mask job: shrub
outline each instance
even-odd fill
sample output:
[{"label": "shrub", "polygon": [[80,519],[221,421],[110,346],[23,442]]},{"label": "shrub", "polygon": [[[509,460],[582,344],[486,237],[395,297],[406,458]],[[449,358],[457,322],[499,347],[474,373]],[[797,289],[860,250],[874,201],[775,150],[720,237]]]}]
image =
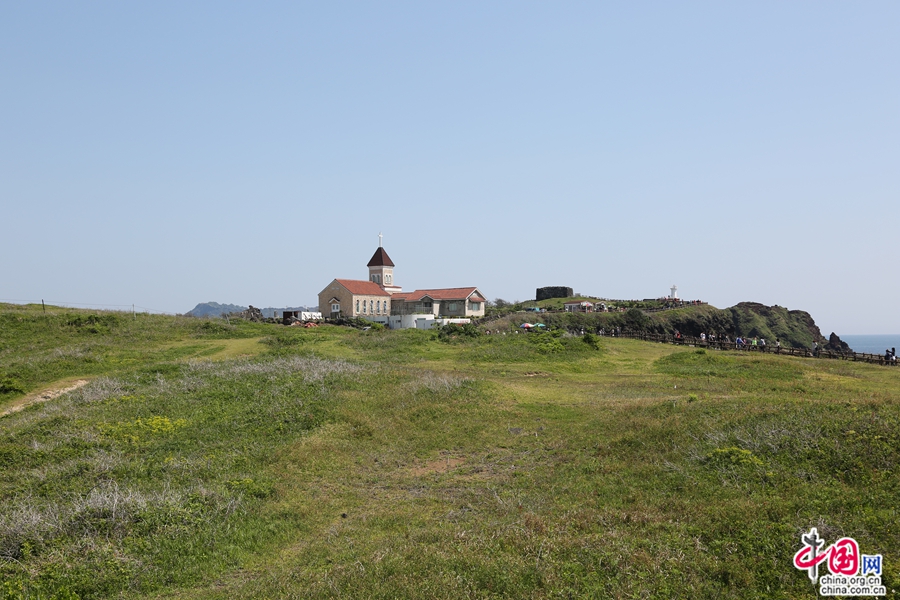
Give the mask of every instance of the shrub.
[{"label": "shrub", "polygon": [[17,394],[24,393],[24,387],[22,383],[16,379],[11,377],[0,377],[0,395],[5,394]]},{"label": "shrub", "polygon": [[531,333],[527,334],[529,342],[535,345],[539,353],[546,354],[551,354],[560,352],[564,350],[564,345],[559,341],[558,336],[548,333]]},{"label": "shrub", "polygon": [[99,325],[107,327],[115,327],[121,324],[122,319],[119,315],[113,314],[98,315],[96,314],[91,314],[86,316],[82,315],[78,315],[68,320],[67,325],[79,328],[95,326]]},{"label": "shrub", "polygon": [[582,341],[590,347],[596,350],[600,349],[599,348],[599,342],[597,336],[587,331],[582,337]]},{"label": "shrub", "polygon": [[474,323],[458,324],[449,323],[439,328],[439,332],[438,337],[443,341],[448,341],[455,337],[461,337],[476,338],[480,336],[481,332]]}]

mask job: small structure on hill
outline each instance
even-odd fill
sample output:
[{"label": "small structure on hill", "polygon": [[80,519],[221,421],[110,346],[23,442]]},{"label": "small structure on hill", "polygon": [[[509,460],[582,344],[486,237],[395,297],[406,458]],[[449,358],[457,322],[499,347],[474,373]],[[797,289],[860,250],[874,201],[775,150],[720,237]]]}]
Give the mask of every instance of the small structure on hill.
[{"label": "small structure on hill", "polygon": [[567,302],[563,305],[566,312],[581,312],[585,313],[594,312],[594,304],[590,302],[586,301],[574,301],[570,302]]},{"label": "small structure on hill", "polygon": [[670,289],[670,298],[673,299],[678,299],[677,290],[677,285],[673,284]]},{"label": "small structure on hill", "polygon": [[282,314],[282,323],[285,325],[291,325],[295,323],[305,323],[319,321],[323,320],[321,312],[290,310],[285,310]]},{"label": "small structure on hill", "polygon": [[551,287],[536,288],[536,301],[540,301],[555,298],[568,298],[574,296],[573,288],[562,286],[549,286]]}]

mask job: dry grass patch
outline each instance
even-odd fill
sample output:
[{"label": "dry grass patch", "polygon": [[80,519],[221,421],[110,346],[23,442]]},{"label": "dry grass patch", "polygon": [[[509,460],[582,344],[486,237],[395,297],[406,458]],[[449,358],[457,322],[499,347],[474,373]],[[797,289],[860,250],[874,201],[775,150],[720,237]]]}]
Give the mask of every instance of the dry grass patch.
[{"label": "dry grass patch", "polygon": [[446,473],[453,470],[467,462],[464,458],[452,457],[448,455],[446,457],[427,462],[423,465],[416,466],[408,469],[408,473],[416,477],[420,477],[430,475]]},{"label": "dry grass patch", "polygon": [[0,413],[0,418],[22,410],[30,405],[51,400],[78,389],[88,384],[90,380],[84,379],[78,379],[76,380],[64,380],[40,391],[28,395],[15,401]]}]

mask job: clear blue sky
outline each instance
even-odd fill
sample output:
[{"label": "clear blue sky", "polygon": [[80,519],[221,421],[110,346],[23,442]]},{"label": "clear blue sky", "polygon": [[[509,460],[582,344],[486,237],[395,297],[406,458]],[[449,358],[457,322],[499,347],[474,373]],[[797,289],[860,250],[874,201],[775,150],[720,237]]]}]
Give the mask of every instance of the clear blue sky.
[{"label": "clear blue sky", "polygon": [[335,277],[364,279],[381,231],[403,289],[476,285],[490,298],[529,299],[544,285],[567,285],[582,293],[613,298],[657,297],[677,283],[682,297],[704,299],[721,308],[746,300],[810,311],[826,334],[900,333],[898,247],[900,226],[900,6],[897,2],[447,3],[8,2],[0,5],[0,299],[125,304],[183,313],[202,301],[272,306],[316,304],[317,293]]}]

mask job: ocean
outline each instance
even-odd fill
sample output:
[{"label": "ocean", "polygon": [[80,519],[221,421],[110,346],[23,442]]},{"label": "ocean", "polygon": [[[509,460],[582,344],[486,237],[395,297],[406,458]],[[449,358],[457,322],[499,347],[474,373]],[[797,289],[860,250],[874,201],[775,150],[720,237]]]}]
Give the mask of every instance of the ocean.
[{"label": "ocean", "polygon": [[861,353],[884,354],[886,349],[896,348],[900,348],[900,334],[880,334],[878,335],[840,335],[840,338],[844,341],[856,352]]}]

